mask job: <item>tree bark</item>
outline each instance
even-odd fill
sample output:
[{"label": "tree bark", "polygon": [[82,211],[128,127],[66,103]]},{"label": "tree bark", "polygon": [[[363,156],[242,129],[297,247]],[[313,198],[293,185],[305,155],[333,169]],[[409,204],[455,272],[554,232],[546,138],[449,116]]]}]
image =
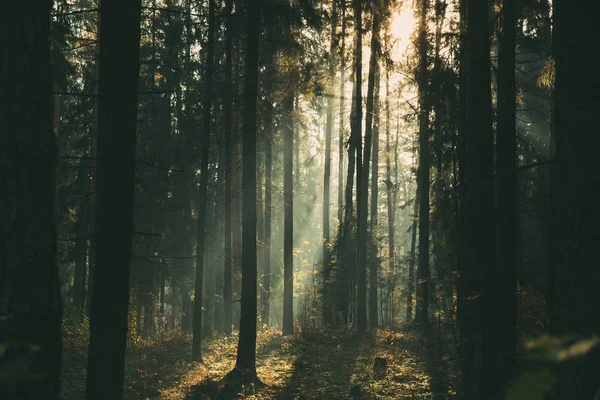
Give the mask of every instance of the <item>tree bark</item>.
[{"label": "tree bark", "polygon": [[[353,121],[353,136],[355,141],[356,155],[357,195],[357,239],[356,243],[357,255],[356,273],[355,277],[357,285],[356,312],[356,324],[359,334],[367,330],[367,319],[366,294],[367,290],[366,273],[366,246],[367,232],[366,228],[368,201],[368,176],[371,146],[371,128],[368,123],[365,134],[364,153],[362,147],[362,20],[362,0],[353,0],[355,27],[355,64],[354,69],[356,85],[355,92],[356,100],[355,117]],[[372,118],[369,114],[372,109],[367,111],[367,119]]]},{"label": "tree bark", "polygon": [[473,334],[475,346],[474,365],[474,386],[472,392],[465,395],[475,399],[493,398],[498,392],[497,371],[497,358],[494,334],[494,318],[496,318],[494,299],[496,273],[495,237],[493,167],[494,158],[492,120],[490,53],[488,19],[488,2],[484,0],[467,0],[467,47],[466,82],[467,86],[466,103],[466,202],[465,206],[466,236],[466,263],[476,291],[467,312],[474,329]]},{"label": "tree bark", "polygon": [[0,316],[2,322],[0,341],[4,346],[2,359],[3,369],[11,374],[21,357],[29,364],[25,372],[40,375],[38,379],[18,380],[5,375],[0,387],[0,398],[10,400],[58,399],[61,362],[62,307],[56,253],[56,200],[57,144],[53,131],[52,80],[50,62],[50,15],[53,2],[22,1],[5,3],[0,18],[0,85],[2,92],[0,107]]},{"label": "tree bark", "polygon": [[[323,320],[326,325],[330,325],[332,321],[330,299],[330,281],[331,270],[329,250],[331,238],[330,237],[330,192],[331,170],[331,143],[333,127],[333,96],[327,97],[327,109],[325,135],[324,185],[323,190],[323,211],[322,258],[322,272],[323,276],[322,289],[322,304]],[[329,74],[331,93],[333,93],[334,82],[335,78],[335,63],[337,42],[336,38],[337,20],[337,0],[333,0],[332,5],[331,30],[329,57]]]},{"label": "tree bark", "polygon": [[369,327],[374,328],[379,327],[378,310],[378,270],[379,268],[377,235],[378,227],[378,195],[379,173],[379,115],[380,109],[379,96],[380,74],[378,66],[375,77],[373,116],[373,147],[371,185],[371,208],[370,231],[368,262],[369,266]]},{"label": "tree bark", "polygon": [[429,145],[429,113],[426,89],[428,80],[427,59],[428,42],[427,37],[427,6],[428,0],[422,0],[420,7],[419,38],[419,77],[418,81],[419,103],[419,170],[418,174],[419,210],[419,255],[417,273],[416,311],[415,316],[416,321],[423,324],[428,324],[429,292],[429,191],[430,166]]},{"label": "tree bark", "polygon": [[225,158],[224,197],[224,261],[223,284],[223,330],[226,335],[231,335],[233,302],[232,251],[232,178],[233,171],[232,118],[232,104],[233,100],[232,79],[232,53],[234,29],[234,20],[232,15],[233,7],[233,0],[226,0],[225,9],[226,20],[225,25],[225,54],[224,77],[223,102],[223,115]]},{"label": "tree bark", "polygon": [[257,302],[257,270],[256,233],[256,167],[257,107],[259,60],[258,61],[259,49],[260,23],[259,8],[260,0],[248,0],[246,4],[247,16],[247,38],[243,117],[243,184],[242,193],[243,197],[242,232],[242,283],[240,328],[235,371],[241,374],[244,382],[258,381],[256,373]]},{"label": "tree bark", "polygon": [[137,112],[137,84],[139,73],[140,27],[141,5],[140,0],[124,3],[108,0],[104,0],[100,7],[99,79],[98,98],[98,159],[96,220],[96,271],[91,309],[90,332],[86,393],[86,400],[103,399],[122,399],[123,395],[125,350],[127,330],[127,317],[129,298],[129,281],[132,244],[133,191]]},{"label": "tree bark", "polygon": [[516,329],[517,321],[517,249],[517,179],[516,174],[517,158],[516,111],[515,57],[516,23],[516,0],[503,0],[501,15],[502,19],[499,40],[497,88],[497,132],[496,157],[497,169],[496,207],[497,235],[497,287],[496,300],[502,306],[497,308],[496,323],[497,341],[500,355],[499,372],[501,383],[509,383],[516,371],[517,333]]},{"label": "tree bark", "polygon": [[294,96],[290,92],[285,99],[283,103],[285,123],[283,128],[284,142],[284,288],[283,311],[283,335],[293,334],[293,272],[293,165],[294,139],[293,134],[294,130],[294,126],[292,114],[294,102]]}]

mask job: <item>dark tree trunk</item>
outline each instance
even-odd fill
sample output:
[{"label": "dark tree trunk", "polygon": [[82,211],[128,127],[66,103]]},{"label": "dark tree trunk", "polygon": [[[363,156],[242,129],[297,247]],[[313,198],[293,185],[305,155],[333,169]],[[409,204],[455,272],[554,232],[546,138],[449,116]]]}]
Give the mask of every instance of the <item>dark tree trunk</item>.
[{"label": "dark tree trunk", "polygon": [[516,18],[516,0],[503,0],[501,15],[502,19],[499,43],[497,86],[497,143],[496,147],[497,179],[496,219],[497,223],[497,287],[496,300],[502,306],[497,308],[496,321],[497,325],[495,329],[500,356],[499,373],[501,383],[508,383],[516,372],[517,322],[517,294],[516,290],[517,270],[516,266],[517,252],[517,180],[516,176],[517,156],[516,112],[515,57]]},{"label": "dark tree trunk", "polygon": [[[379,89],[375,87],[376,81],[379,74],[379,67],[377,60],[379,49],[379,27],[381,23],[381,12],[379,2],[372,2],[373,23],[371,29],[371,54],[369,58],[369,74],[367,82],[367,101],[365,135],[365,145],[363,151],[363,162],[359,187],[359,194],[358,247],[358,279],[359,331],[367,328],[367,262],[371,271],[371,286],[375,283],[374,289],[370,293],[375,300],[375,306],[370,308],[369,316],[375,319],[375,327],[377,323],[377,272],[373,265],[370,255],[371,242],[367,228],[367,211],[369,203],[369,165],[371,161],[371,152],[373,145],[374,116],[378,101]],[[364,312],[364,326],[360,325],[361,315]],[[372,221],[378,217],[371,214]],[[377,186],[377,178],[375,178],[374,186]],[[371,236],[376,232],[371,228]],[[377,200],[372,195],[372,202]],[[374,276],[371,270],[375,270]]]},{"label": "dark tree trunk", "polygon": [[125,348],[126,344],[132,234],[134,165],[137,115],[137,84],[139,73],[140,28],[141,4],[140,0],[123,3],[106,0],[101,3],[99,59],[98,128],[98,159],[96,220],[96,270],[94,286],[94,295],[91,306],[90,335],[87,376],[86,399],[123,399]]},{"label": "dark tree trunk", "polygon": [[473,389],[467,396],[475,399],[495,397],[498,389],[496,344],[493,331],[495,318],[494,291],[496,282],[495,229],[494,210],[493,159],[494,155],[492,122],[491,81],[488,16],[488,2],[484,0],[467,0],[467,22],[466,107],[466,199],[465,210],[466,244],[466,263],[469,274],[473,279],[476,295],[465,309],[474,328],[473,335],[475,347]]},{"label": "dark tree trunk", "polygon": [[473,384],[473,345],[471,323],[465,308],[467,298],[471,296],[472,287],[466,262],[466,222],[465,217],[466,195],[466,71],[466,56],[467,52],[466,45],[466,25],[467,21],[466,10],[466,0],[459,0],[460,25],[459,62],[459,99],[457,128],[458,126],[458,185],[457,189],[458,199],[458,205],[456,234],[458,239],[457,244],[457,283],[456,287],[457,301],[457,316],[459,331],[459,352],[462,356],[462,388],[464,393],[471,393]]},{"label": "dark tree trunk", "polygon": [[[0,384],[0,398],[10,400],[54,400],[59,398],[59,381],[61,365],[61,335],[62,309],[56,253],[56,188],[57,156],[56,137],[53,131],[52,80],[50,65],[50,13],[53,2],[21,1],[4,3],[0,19],[0,85],[2,92],[0,108],[0,317],[2,324],[0,331],[0,343],[4,344],[2,363],[5,373],[12,374],[21,356],[22,363],[30,363],[24,372],[30,374],[33,378],[16,381],[5,375]],[[27,346],[38,346],[40,351],[35,354]],[[25,345],[26,350],[20,349],[19,343]]]},{"label": "dark tree trunk", "polygon": [[[553,327],[557,334],[575,333],[587,335],[600,333],[600,323],[597,318],[592,316],[600,301],[596,292],[599,272],[595,249],[600,241],[597,227],[600,221],[595,200],[600,186],[600,176],[595,160],[594,151],[600,140],[596,130],[600,122],[597,110],[599,99],[597,94],[598,78],[593,66],[587,63],[586,42],[599,38],[592,14],[587,13],[584,4],[594,9],[590,0],[576,7],[564,0],[554,1],[553,53],[555,60],[555,84],[553,120],[555,137],[555,166],[551,180],[553,186],[555,223],[554,242],[557,258],[555,284],[553,295]],[[574,309],[573,304],[587,304]]]},{"label": "dark tree trunk", "polygon": [[223,284],[223,330],[226,335],[231,334],[233,301],[232,252],[232,176],[233,172],[232,117],[232,103],[233,99],[232,76],[232,56],[234,21],[232,14],[233,8],[233,0],[226,0],[225,13],[226,17],[225,36],[225,58],[224,75],[223,108],[224,144],[225,150],[224,205],[225,209],[224,216],[224,261]]},{"label": "dark tree trunk", "polygon": [[[331,170],[331,145],[333,126],[333,97],[332,95],[327,98],[327,109],[325,135],[324,185],[323,190],[323,220],[322,251],[323,255],[322,264],[323,283],[322,290],[322,304],[323,320],[325,324],[330,325],[332,321],[330,298],[330,280],[331,270],[329,250],[331,238],[330,237],[330,192]],[[334,0],[332,5],[331,32],[329,58],[329,74],[331,93],[333,95],[333,85],[335,78],[335,62],[337,42],[336,38],[337,20],[337,0]]]},{"label": "dark tree trunk", "polygon": [[380,109],[379,96],[380,74],[378,66],[375,77],[373,116],[373,150],[372,161],[371,190],[372,197],[371,202],[370,236],[369,243],[370,248],[368,256],[369,272],[369,323],[371,328],[375,328],[379,326],[378,311],[378,268],[379,268],[377,235],[378,225],[378,195],[379,173],[379,115]]},{"label": "dark tree trunk", "polygon": [[[78,206],[77,219],[77,231],[78,237],[75,246],[75,265],[73,285],[73,306],[79,311],[83,311],[85,299],[86,269],[88,250],[88,220],[89,214],[88,210],[89,202],[87,196],[81,200]],[[83,161],[78,169],[77,184],[80,193],[89,193],[89,175]]]},{"label": "dark tree trunk", "polygon": [[409,271],[407,293],[407,302],[406,319],[412,319],[413,311],[413,300],[415,279],[414,274],[416,259],[417,224],[419,220],[419,193],[417,193],[415,198],[414,209],[412,220],[411,233],[411,241],[409,265]]},{"label": "dark tree trunk", "polygon": [[419,38],[419,77],[418,81],[419,101],[419,168],[418,172],[419,212],[419,255],[417,273],[417,288],[415,321],[424,324],[428,324],[429,292],[429,189],[430,167],[429,144],[429,113],[426,89],[428,80],[427,59],[427,50],[428,46],[427,35],[427,6],[428,0],[422,0],[420,7]]},{"label": "dark tree trunk", "polygon": [[242,280],[241,313],[239,339],[235,371],[243,377],[244,382],[257,381],[256,368],[257,305],[257,268],[256,235],[256,140],[258,77],[259,64],[258,62],[260,29],[259,0],[249,0],[246,5],[248,14],[247,27],[247,38],[243,118],[243,184],[242,193],[243,197],[242,264]]},{"label": "dark tree trunk", "polygon": [[[389,98],[390,97],[389,72],[390,67],[386,64],[386,76],[385,80],[386,88],[386,97],[385,101],[386,115],[386,151],[385,155],[386,167],[386,188],[387,202],[388,224],[388,239],[389,261],[389,267],[391,271],[396,271],[395,244],[395,209],[394,194],[396,190],[395,185],[392,179],[391,158],[392,154],[391,141],[391,114]],[[411,306],[409,310],[413,310]],[[412,312],[410,317],[412,319]]]},{"label": "dark tree trunk", "polygon": [[284,142],[284,288],[283,311],[283,335],[292,334],[294,329],[293,324],[294,315],[293,314],[293,158],[294,126],[292,114],[294,102],[294,98],[292,94],[288,94],[283,103],[285,123],[283,128]]},{"label": "dark tree trunk", "polygon": [[[355,141],[356,155],[357,199],[357,238],[356,242],[357,256],[356,273],[355,277],[357,285],[356,302],[356,324],[359,334],[367,329],[367,317],[366,294],[367,290],[366,273],[366,246],[367,232],[366,228],[368,201],[368,178],[371,144],[371,126],[365,133],[364,154],[362,147],[362,24],[362,0],[353,0],[355,27],[355,62],[354,69],[356,85],[355,90],[356,102],[355,113],[353,121],[353,136]],[[367,110],[367,118],[373,118],[368,115],[371,110]]]},{"label": "dark tree trunk", "polygon": [[195,286],[194,313],[192,349],[192,359],[199,362],[202,358],[201,350],[202,318],[204,260],[206,229],[207,190],[208,182],[208,163],[210,144],[211,109],[212,95],[212,85],[215,20],[215,7],[214,0],[209,0],[209,20],[207,49],[205,98],[203,104],[203,122],[201,144],[200,182],[198,195],[196,257]]},{"label": "dark tree trunk", "polygon": [[341,1],[341,14],[340,16],[342,21],[341,36],[340,61],[340,114],[338,138],[338,215],[338,239],[342,236],[343,225],[344,195],[344,142],[345,132],[344,134],[345,120],[346,116],[344,115],[345,109],[345,71],[346,67],[345,52],[346,20],[345,22],[345,1]]},{"label": "dark tree trunk", "polygon": [[[265,132],[264,144],[265,158],[265,169],[264,182],[265,186],[264,207],[264,241],[262,290],[261,295],[261,320],[264,325],[270,326],[271,279],[271,234],[272,192],[272,172],[273,110],[272,87],[271,83],[275,78],[276,73],[275,66],[275,53],[271,48],[266,69],[266,79],[265,85],[266,108],[264,120]],[[272,27],[268,32],[268,39],[270,42],[274,36]]]}]

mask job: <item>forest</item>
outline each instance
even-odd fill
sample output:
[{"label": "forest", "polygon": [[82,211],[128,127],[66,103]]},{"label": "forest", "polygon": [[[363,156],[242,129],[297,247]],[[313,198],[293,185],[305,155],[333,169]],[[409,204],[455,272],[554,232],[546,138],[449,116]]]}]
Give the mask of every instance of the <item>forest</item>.
[{"label": "forest", "polygon": [[583,0],[3,0],[0,15],[0,400],[242,399],[417,399],[600,400],[600,260],[595,252],[600,244],[600,170],[592,154],[600,147],[600,76],[595,55],[600,39],[600,2]]}]

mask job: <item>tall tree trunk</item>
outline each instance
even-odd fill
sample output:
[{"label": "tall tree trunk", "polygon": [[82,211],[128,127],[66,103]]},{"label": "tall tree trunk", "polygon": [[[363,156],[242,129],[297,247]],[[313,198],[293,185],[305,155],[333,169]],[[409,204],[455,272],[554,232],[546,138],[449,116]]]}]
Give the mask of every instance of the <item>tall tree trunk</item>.
[{"label": "tall tree trunk", "polygon": [[371,209],[370,230],[368,262],[369,266],[369,313],[370,327],[375,328],[379,326],[378,317],[378,267],[379,269],[377,236],[378,226],[378,195],[379,173],[379,113],[380,109],[379,96],[380,74],[378,66],[375,77],[373,116],[373,154],[372,161],[371,190],[372,195],[371,202]]},{"label": "tall tree trunk", "polygon": [[496,343],[494,336],[494,320],[496,316],[494,304],[496,277],[495,237],[493,167],[493,144],[490,56],[488,18],[488,2],[484,0],[467,0],[467,63],[466,80],[467,88],[466,99],[467,103],[466,170],[466,203],[465,208],[466,230],[466,262],[476,290],[480,296],[475,297],[468,313],[474,324],[475,355],[474,360],[474,389],[465,395],[478,399],[494,397],[498,392]]},{"label": "tall tree trunk", "polygon": [[[386,188],[387,202],[388,224],[388,232],[389,268],[392,272],[396,270],[395,245],[395,205],[393,200],[395,191],[395,185],[392,179],[391,160],[392,153],[391,142],[391,112],[389,99],[390,95],[389,74],[390,66],[386,63],[385,73],[386,97],[385,101],[386,115],[386,150],[385,154],[386,168]],[[409,310],[413,310],[411,306]]]},{"label": "tall tree trunk", "polygon": [[101,5],[99,60],[98,133],[98,159],[96,221],[96,270],[94,286],[94,295],[91,306],[90,335],[87,376],[86,399],[122,399],[123,395],[125,351],[127,330],[127,317],[129,298],[129,278],[131,266],[134,168],[137,114],[137,86],[139,67],[141,0],[122,3],[104,0]]},{"label": "tall tree trunk", "polygon": [[[75,246],[75,265],[73,285],[73,306],[79,311],[83,311],[85,299],[86,269],[88,250],[88,229],[89,223],[88,219],[89,215],[88,213],[89,201],[87,196],[80,200],[78,205],[77,220],[77,231],[78,237]],[[84,162],[82,162],[78,169],[77,180],[77,186],[80,193],[89,193],[89,176]]]},{"label": "tall tree trunk", "polygon": [[[3,368],[11,374],[11,368],[17,365],[18,358],[9,359],[9,354],[25,358],[26,372],[33,378],[18,381],[5,377],[0,384],[0,398],[10,400],[58,399],[60,382],[62,305],[56,256],[56,193],[57,151],[56,138],[53,132],[52,79],[50,64],[50,15],[53,2],[22,1],[5,3],[0,18],[0,85],[3,93],[0,102],[0,218],[0,317],[2,321],[0,332],[0,343],[6,346],[3,350]],[[29,355],[19,349],[18,343],[39,348],[39,352]]]},{"label": "tall tree trunk", "polygon": [[[557,260],[555,264],[555,286],[553,292],[553,327],[556,334],[578,333],[588,335],[600,332],[600,323],[590,315],[599,302],[594,289],[599,274],[593,248],[599,243],[598,230],[594,228],[599,216],[593,200],[600,186],[600,178],[594,160],[593,149],[598,143],[597,127],[599,120],[596,108],[600,102],[594,90],[599,85],[596,73],[588,76],[583,75],[594,71],[591,65],[583,63],[586,56],[585,43],[598,37],[592,16],[585,12],[585,8],[576,7],[563,0],[554,1],[553,51],[555,62],[555,82],[553,124],[555,139],[555,165],[551,172],[551,179],[555,225],[553,243]],[[575,311],[567,306],[568,300],[573,304],[589,304],[593,308],[581,307]],[[584,1],[581,6],[589,4],[592,9],[591,1]]]},{"label": "tall tree trunk", "polygon": [[429,113],[427,97],[427,83],[428,79],[427,58],[428,43],[427,38],[427,16],[428,0],[422,0],[420,7],[421,14],[419,24],[419,78],[418,82],[419,100],[419,168],[418,172],[419,212],[419,255],[417,273],[417,288],[415,321],[424,324],[428,324],[429,292],[429,190],[430,167],[429,144]]},{"label": "tall tree trunk", "polygon": [[[371,147],[372,111],[372,90],[368,93],[371,97],[371,108],[367,110],[367,126],[365,134],[364,153],[362,151],[362,33],[362,0],[353,0],[355,24],[356,45],[355,50],[356,107],[355,111],[354,128],[354,136],[357,155],[356,165],[357,179],[357,238],[356,245],[358,258],[356,272],[357,294],[356,305],[357,309],[356,314],[357,329],[359,333],[364,332],[367,328],[367,319],[366,294],[367,290],[366,273],[366,257],[368,190],[368,177]],[[368,86],[372,89],[370,69]],[[370,64],[374,63],[370,59]]]},{"label": "tall tree trunk", "polygon": [[458,199],[458,207],[456,233],[458,239],[456,248],[457,256],[457,282],[456,286],[457,302],[457,316],[459,331],[459,341],[458,350],[462,357],[462,388],[464,393],[471,393],[473,385],[473,353],[472,322],[467,313],[467,299],[471,296],[472,286],[468,268],[466,264],[466,222],[465,218],[466,196],[466,79],[467,70],[466,59],[467,52],[466,27],[467,23],[466,6],[467,0],[459,0],[460,30],[459,57],[459,105],[457,126],[458,130],[458,171],[459,175],[457,191]]},{"label": "tall tree trunk", "polygon": [[341,237],[343,226],[344,194],[344,136],[345,120],[346,116],[344,115],[345,109],[345,71],[346,67],[345,50],[346,23],[345,12],[346,8],[345,1],[341,1],[341,10],[340,17],[342,22],[341,35],[340,62],[340,115],[338,133],[338,211],[338,238]]},{"label": "tall tree trunk", "polygon": [[497,308],[496,321],[497,325],[495,329],[500,356],[499,373],[501,383],[508,383],[516,372],[517,322],[517,294],[516,290],[517,270],[516,266],[517,250],[517,179],[516,175],[517,157],[516,113],[515,54],[516,24],[516,0],[503,0],[501,30],[499,37],[498,72],[497,79],[497,143],[496,147],[497,179],[496,197],[497,245],[497,292],[495,296],[501,306]]},{"label": "tall tree trunk", "polygon": [[246,2],[247,10],[247,40],[245,74],[243,118],[243,185],[242,192],[243,198],[242,263],[242,283],[240,327],[236,366],[232,374],[240,374],[244,382],[259,381],[256,372],[257,303],[257,270],[256,233],[256,167],[257,105],[259,64],[258,60],[259,50],[260,22],[259,9],[260,0],[250,0]]},{"label": "tall tree trunk", "polygon": [[203,104],[203,121],[201,145],[200,182],[198,195],[196,257],[195,286],[194,312],[192,348],[192,359],[199,362],[202,358],[201,345],[202,326],[203,284],[205,247],[206,227],[207,191],[208,179],[208,167],[210,144],[211,108],[212,96],[212,85],[215,20],[215,0],[209,0],[209,19],[206,68],[206,79],[205,98]]},{"label": "tall tree trunk", "polygon": [[283,103],[285,123],[283,128],[284,142],[284,288],[283,311],[283,333],[284,335],[293,333],[293,246],[293,152],[294,147],[293,126],[294,126],[292,114],[294,103],[294,95],[288,94]]},{"label": "tall tree trunk", "polygon": [[407,301],[406,318],[407,320],[412,319],[413,311],[413,299],[415,279],[414,276],[414,272],[416,260],[416,251],[417,231],[418,227],[417,224],[420,219],[419,216],[419,194],[417,191],[415,198],[411,229],[411,241],[408,277],[407,294]]},{"label": "tall tree trunk", "polygon": [[323,190],[323,208],[322,263],[323,284],[322,289],[322,304],[323,320],[326,325],[330,325],[332,321],[330,298],[330,281],[331,270],[329,250],[331,238],[330,237],[330,192],[331,170],[331,145],[333,126],[333,104],[334,106],[333,92],[335,77],[335,63],[337,42],[336,38],[337,20],[337,0],[333,0],[332,5],[331,30],[329,61],[330,95],[327,99],[327,109],[325,135],[324,185]]},{"label": "tall tree trunk", "polygon": [[[371,155],[373,136],[374,105],[377,100],[374,94],[379,91],[375,88],[376,78],[378,74],[379,31],[381,20],[382,4],[378,1],[371,3],[373,18],[370,47],[371,47],[369,66],[367,89],[366,116],[366,123],[363,156],[363,162],[361,170],[361,176],[358,182],[359,186],[358,205],[358,266],[357,270],[358,274],[358,327],[359,332],[367,329],[367,263],[369,259],[369,233],[367,228],[368,214],[368,201],[369,171]],[[364,317],[363,324],[360,323]],[[375,319],[377,316],[375,311]]]},{"label": "tall tree trunk", "polygon": [[[264,182],[265,186],[264,207],[264,241],[262,291],[261,294],[261,320],[264,325],[270,326],[271,279],[271,240],[272,186],[272,152],[273,130],[273,101],[272,86],[271,82],[276,79],[275,57],[276,53],[271,46],[268,53],[266,69],[266,82],[264,83],[265,97],[265,113],[264,120],[265,136],[264,140],[265,162],[265,167]],[[272,42],[274,35],[273,24],[270,24],[267,33],[267,41]]]},{"label": "tall tree trunk", "polygon": [[225,55],[224,78],[223,101],[223,115],[225,158],[224,197],[224,261],[223,284],[223,330],[226,335],[231,334],[233,301],[232,252],[232,185],[233,163],[233,150],[232,139],[233,135],[232,114],[233,89],[232,86],[232,53],[234,29],[234,19],[232,14],[233,8],[233,0],[226,0],[225,11],[226,18],[225,33]]}]

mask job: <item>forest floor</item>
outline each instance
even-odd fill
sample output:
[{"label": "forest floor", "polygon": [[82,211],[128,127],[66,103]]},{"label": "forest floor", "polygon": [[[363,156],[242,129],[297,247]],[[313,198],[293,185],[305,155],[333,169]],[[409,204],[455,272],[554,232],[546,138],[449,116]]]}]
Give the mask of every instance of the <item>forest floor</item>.
[{"label": "forest floor", "polygon": [[[451,337],[441,341],[433,329],[425,330],[409,324],[393,329],[381,329],[358,338],[352,330],[307,330],[290,336],[282,336],[279,330],[264,330],[259,333],[257,351],[257,372],[265,387],[243,393],[224,393],[222,383],[225,376],[234,367],[237,342],[237,335],[206,340],[202,363],[191,362],[190,354],[191,336],[182,333],[166,336],[152,344],[130,346],[127,356],[125,394],[126,399],[188,399],[192,400],[213,399],[320,399],[450,399],[456,397],[457,377],[457,362]],[[64,352],[62,399],[67,400],[82,399],[85,385],[86,352]]]}]

